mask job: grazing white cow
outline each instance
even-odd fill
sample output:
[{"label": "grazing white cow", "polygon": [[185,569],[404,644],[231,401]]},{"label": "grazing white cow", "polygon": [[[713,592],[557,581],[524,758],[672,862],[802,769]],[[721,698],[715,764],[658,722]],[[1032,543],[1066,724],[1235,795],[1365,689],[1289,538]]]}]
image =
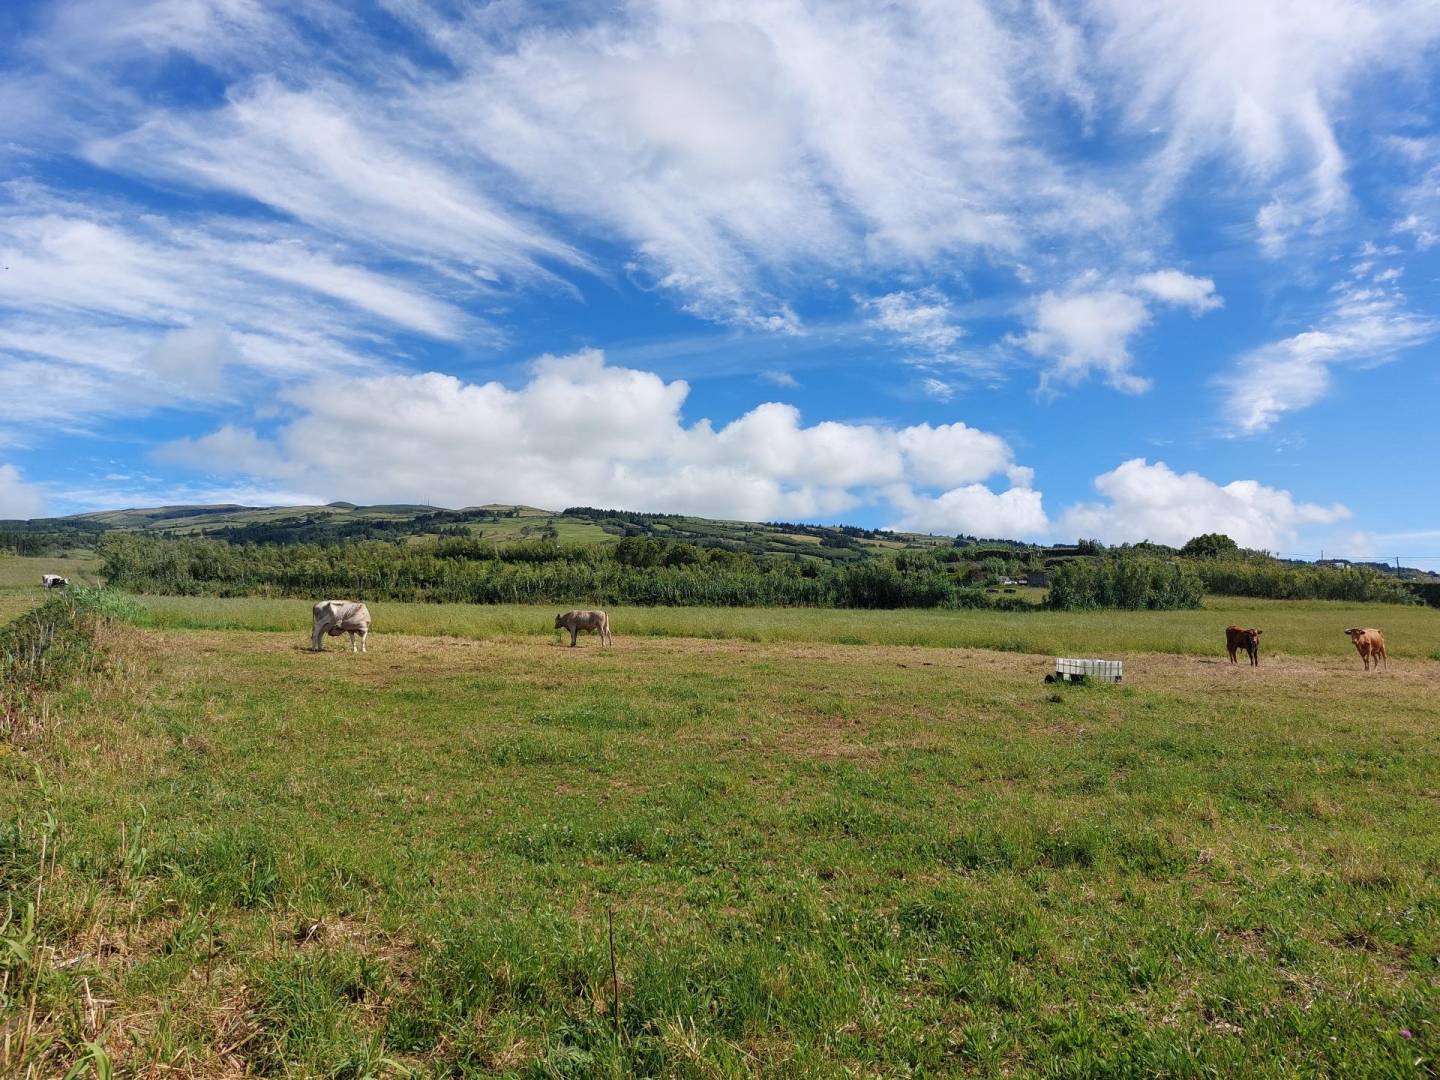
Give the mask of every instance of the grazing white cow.
[{"label": "grazing white cow", "polygon": [[42,587],[49,589],[62,588],[68,586],[68,579],[57,574],[42,574]]},{"label": "grazing white cow", "polygon": [[594,610],[572,610],[555,616],[555,628],[569,630],[571,634],[571,647],[575,647],[578,633],[582,631],[591,631],[599,634],[603,645],[613,644],[613,640],[609,627],[608,616],[604,611]]},{"label": "grazing white cow", "polygon": [[336,637],[349,632],[352,651],[365,652],[371,618],[368,609],[364,603],[346,600],[329,600],[316,603],[313,609],[312,651],[323,651],[323,635]]}]

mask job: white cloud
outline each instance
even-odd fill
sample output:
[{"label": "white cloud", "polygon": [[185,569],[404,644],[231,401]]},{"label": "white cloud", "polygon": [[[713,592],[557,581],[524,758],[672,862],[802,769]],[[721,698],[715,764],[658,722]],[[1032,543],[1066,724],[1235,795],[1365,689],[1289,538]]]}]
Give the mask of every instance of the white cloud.
[{"label": "white cloud", "polygon": [[1032,329],[1018,340],[1031,354],[1055,360],[1042,377],[1042,388],[1050,388],[1055,382],[1075,384],[1094,372],[1100,372],[1115,389],[1128,393],[1142,393],[1150,388],[1150,381],[1131,372],[1130,338],[1151,321],[1145,302],[1130,294],[1112,290],[1059,294],[1047,290],[1035,304]]},{"label": "white cloud", "polygon": [[1403,296],[1392,288],[1352,285],[1341,287],[1327,312],[1314,328],[1253,350],[1238,361],[1235,370],[1221,379],[1225,417],[1237,432],[1251,434],[1266,430],[1287,413],[1305,408],[1322,399],[1332,386],[1334,367],[1365,366],[1384,362],[1401,351],[1432,339],[1440,330],[1440,322],[1405,309]]},{"label": "white cloud", "polygon": [[895,530],[943,534],[963,534],[989,538],[1032,538],[1046,533],[1049,527],[1040,492],[1019,485],[998,493],[982,484],[967,484],[930,499],[907,498],[904,493],[892,493],[892,500],[903,514],[888,527]]},{"label": "white cloud", "polygon": [[1030,314],[1031,330],[1013,340],[1035,355],[1053,362],[1042,374],[1041,390],[1053,390],[1056,383],[1074,385],[1094,373],[1101,374],[1112,387],[1125,393],[1140,394],[1150,389],[1151,380],[1135,374],[1132,369],[1131,339],[1151,323],[1152,314],[1144,295],[1154,302],[1187,307],[1197,317],[1222,305],[1211,279],[1194,277],[1172,268],[1142,274],[1126,286],[1110,284],[1093,271],[1080,276],[1061,294],[1047,289],[1034,304]]},{"label": "white cloud", "polygon": [[0,464],[0,519],[24,519],[42,516],[45,512],[46,499],[42,489],[24,481],[20,470],[12,464]]},{"label": "white cloud", "polygon": [[926,377],[922,383],[922,389],[926,395],[938,401],[946,402],[952,399],[956,393],[954,386],[942,380],[932,377]]},{"label": "white cloud", "polygon": [[788,389],[800,388],[801,383],[790,373],[783,370],[767,370],[760,373],[759,378],[773,385]]},{"label": "white cloud", "polygon": [[718,430],[707,421],[686,425],[680,415],[689,387],[640,370],[609,366],[597,350],[566,357],[543,357],[534,364],[529,382],[513,390],[497,383],[475,384],[437,373],[319,381],[292,387],[283,396],[299,415],[268,437],[230,424],[203,438],[169,443],[160,453],[167,462],[365,502],[424,499],[453,506],[499,501],[558,507],[582,503],[754,519],[828,516],[894,496],[910,520],[923,520],[926,499],[941,498],[948,524],[973,511],[975,526],[1013,520],[1033,532],[1039,493],[998,497],[1007,517],[990,513],[981,494],[984,480],[1002,474],[1019,477],[1028,493],[1030,471],[1017,466],[1004,439],[961,423],[904,427],[828,421],[806,426],[794,406],[766,402]]},{"label": "white cloud", "polygon": [[956,346],[965,335],[965,329],[958,324],[951,302],[936,288],[932,286],[913,291],[899,291],[859,301],[859,307],[868,314],[868,326],[891,333],[923,358],[946,363],[953,357]]},{"label": "white cloud", "polygon": [[152,371],[169,387],[188,386],[193,394],[212,395],[221,391],[225,366],[241,363],[241,356],[223,328],[215,325],[199,325],[169,332],[164,335],[141,360],[141,364]]},{"label": "white cloud", "polygon": [[1175,269],[1165,269],[1141,275],[1135,279],[1135,287],[1158,300],[1188,308],[1194,314],[1202,314],[1223,306],[1223,300],[1215,291],[1213,279],[1192,276]]},{"label": "white cloud", "polygon": [[234,93],[225,108],[213,113],[154,115],[127,134],[93,141],[86,149],[87,157],[103,167],[191,182],[204,187],[240,193],[324,232],[422,261],[445,260],[476,281],[493,281],[504,275],[531,277],[543,275],[543,258],[583,266],[580,254],[500,205],[484,189],[445,165],[434,147],[410,147],[402,140],[414,125],[336,88],[293,91],[265,77]]},{"label": "white cloud", "polygon": [[1059,530],[1064,535],[1099,539],[1108,543],[1144,540],[1176,545],[1205,532],[1223,532],[1245,547],[1273,550],[1293,545],[1299,529],[1307,525],[1328,524],[1350,517],[1348,509],[1336,503],[1330,506],[1296,502],[1288,491],[1265,486],[1253,480],[1238,480],[1221,486],[1195,472],[1177,473],[1164,463],[1135,458],[1096,478],[1094,485],[1105,501],[1072,506],[1060,519]]}]

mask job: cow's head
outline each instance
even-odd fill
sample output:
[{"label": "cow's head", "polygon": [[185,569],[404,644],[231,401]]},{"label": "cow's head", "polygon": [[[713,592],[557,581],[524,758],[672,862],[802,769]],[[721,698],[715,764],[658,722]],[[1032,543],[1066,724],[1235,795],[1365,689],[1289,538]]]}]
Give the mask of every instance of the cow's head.
[{"label": "cow's head", "polygon": [[564,614],[558,614],[555,618],[554,626],[557,630],[563,627]]},{"label": "cow's head", "polygon": [[1258,646],[1260,637],[1263,631],[1255,628],[1245,630],[1245,634],[1248,641],[1252,646]]},{"label": "cow's head", "polygon": [[1343,632],[1353,640],[1366,632],[1363,628],[1348,628]]}]

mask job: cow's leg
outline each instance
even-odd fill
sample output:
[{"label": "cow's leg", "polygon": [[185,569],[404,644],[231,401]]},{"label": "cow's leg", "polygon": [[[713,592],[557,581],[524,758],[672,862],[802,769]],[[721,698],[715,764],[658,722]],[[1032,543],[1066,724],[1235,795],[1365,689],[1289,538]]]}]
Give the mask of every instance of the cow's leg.
[{"label": "cow's leg", "polygon": [[1230,661],[1233,664],[1237,663],[1237,648],[1233,647],[1229,647],[1228,649]]},{"label": "cow's leg", "polygon": [[322,623],[316,623],[312,635],[312,651],[323,651],[323,637],[324,631]]},{"label": "cow's leg", "polygon": [[572,639],[570,647],[575,648],[578,635],[578,627],[572,627],[570,630]]},{"label": "cow's leg", "polygon": [[368,628],[363,628],[360,632],[360,653],[366,653],[367,651],[366,643],[368,636]]}]

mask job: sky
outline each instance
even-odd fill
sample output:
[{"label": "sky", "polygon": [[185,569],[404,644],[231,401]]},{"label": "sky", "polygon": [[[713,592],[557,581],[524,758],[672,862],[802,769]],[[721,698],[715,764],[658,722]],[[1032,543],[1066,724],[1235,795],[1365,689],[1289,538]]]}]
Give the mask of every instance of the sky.
[{"label": "sky", "polygon": [[8,0],[0,20],[0,519],[178,502],[585,505],[759,520],[801,520],[1018,539],[1167,542],[1217,530],[1248,546],[1295,554],[1440,556],[1440,4],[1432,0],[1222,0],[1161,6],[1145,0],[964,0],[534,1]]}]

